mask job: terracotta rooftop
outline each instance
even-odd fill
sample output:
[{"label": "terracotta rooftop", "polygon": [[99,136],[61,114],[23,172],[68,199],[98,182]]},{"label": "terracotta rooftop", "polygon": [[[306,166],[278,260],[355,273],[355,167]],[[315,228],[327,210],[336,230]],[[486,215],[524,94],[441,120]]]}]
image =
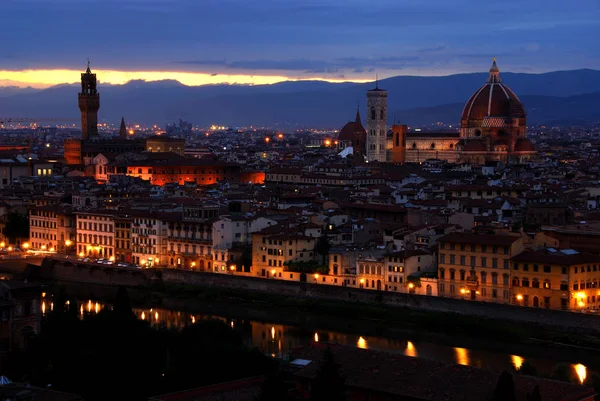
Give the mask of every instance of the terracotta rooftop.
[{"label": "terracotta rooftop", "polygon": [[516,236],[506,235],[484,234],[453,232],[438,239],[438,242],[455,243],[473,244],[490,245],[509,246],[520,239],[522,237]]}]

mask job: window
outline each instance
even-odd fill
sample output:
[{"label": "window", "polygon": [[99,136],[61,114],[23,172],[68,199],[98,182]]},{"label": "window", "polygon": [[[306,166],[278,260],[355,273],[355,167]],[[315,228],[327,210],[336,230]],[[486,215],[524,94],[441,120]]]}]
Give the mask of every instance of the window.
[{"label": "window", "polygon": [[509,269],[509,260],[505,259],[503,262],[504,268],[505,269]]},{"label": "window", "polygon": [[496,258],[492,258],[492,268],[497,268],[498,266],[498,259]]},{"label": "window", "polygon": [[455,264],[455,255],[450,255],[450,264]]},{"label": "window", "polygon": [[545,280],[543,286],[544,289],[550,289],[551,287],[551,282],[547,280]]},{"label": "window", "polygon": [[440,254],[440,264],[442,264],[446,263],[445,258],[446,255],[444,254]]},{"label": "window", "polygon": [[539,270],[539,266],[536,264],[533,265],[533,270],[534,272],[538,272]]},{"label": "window", "polygon": [[518,263],[514,263],[513,271],[514,270],[519,270],[519,265]]},{"label": "window", "polygon": [[455,280],[455,270],[451,269],[453,270],[450,270],[450,280]]},{"label": "window", "polygon": [[529,278],[523,278],[521,282],[521,285],[524,287],[529,287],[530,281],[529,283]]},{"label": "window", "polygon": [[487,258],[485,257],[481,257],[481,266],[483,267],[487,267]]},{"label": "window", "polygon": [[573,290],[575,290],[575,291],[579,289],[579,287],[578,283],[574,283],[576,284],[573,284]]},{"label": "window", "polygon": [[460,280],[463,281],[465,280],[465,272],[464,270],[460,270]]},{"label": "window", "polygon": [[551,273],[551,266],[546,265],[542,268],[544,269],[544,273]]},{"label": "window", "polygon": [[487,282],[487,274],[486,272],[482,272],[481,275],[481,282],[482,284],[486,284]]},{"label": "window", "polygon": [[487,251],[487,247],[486,245],[482,245],[481,247],[481,251],[482,253],[486,253]]},{"label": "window", "polygon": [[523,264],[523,271],[529,271],[529,265],[527,264]]},{"label": "window", "polygon": [[461,266],[465,266],[466,262],[466,256],[462,255],[460,257],[460,264]]},{"label": "window", "polygon": [[471,256],[470,259],[470,265],[471,267],[475,267],[476,265],[476,258],[475,256]]}]

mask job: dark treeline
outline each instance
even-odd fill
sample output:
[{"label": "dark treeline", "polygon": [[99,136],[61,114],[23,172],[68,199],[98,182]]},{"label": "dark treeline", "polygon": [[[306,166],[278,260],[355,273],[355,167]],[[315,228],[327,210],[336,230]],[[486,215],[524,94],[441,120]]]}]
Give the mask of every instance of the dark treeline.
[{"label": "dark treeline", "polygon": [[44,387],[50,385],[55,389],[80,394],[87,400],[123,399],[132,400],[146,400],[149,396],[269,373],[276,369],[276,362],[256,350],[250,350],[244,345],[240,334],[223,322],[215,320],[201,321],[180,331],[152,328],[148,322],[135,319],[127,292],[120,288],[113,309],[106,308],[96,315],[87,315],[81,320],[75,302],[62,290],[55,299],[54,308],[44,321],[40,335],[32,339],[25,351],[12,353],[8,357],[5,374],[14,380]]}]

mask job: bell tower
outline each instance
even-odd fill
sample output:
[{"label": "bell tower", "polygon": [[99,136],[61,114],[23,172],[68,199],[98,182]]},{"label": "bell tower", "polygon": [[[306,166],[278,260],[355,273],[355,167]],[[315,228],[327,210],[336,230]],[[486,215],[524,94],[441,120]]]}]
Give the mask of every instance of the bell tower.
[{"label": "bell tower", "polygon": [[98,112],[100,105],[99,98],[99,94],[97,91],[97,84],[96,75],[91,72],[89,60],[88,61],[86,72],[81,74],[81,91],[78,95],[78,102],[81,113],[81,118],[82,140],[88,140],[98,136],[98,130],[97,126],[98,120]]},{"label": "bell tower", "polygon": [[367,161],[372,162],[376,161],[381,162],[386,162],[387,112],[387,101],[388,91],[379,88],[377,80],[376,88],[372,89],[367,92],[367,134],[366,147]]}]

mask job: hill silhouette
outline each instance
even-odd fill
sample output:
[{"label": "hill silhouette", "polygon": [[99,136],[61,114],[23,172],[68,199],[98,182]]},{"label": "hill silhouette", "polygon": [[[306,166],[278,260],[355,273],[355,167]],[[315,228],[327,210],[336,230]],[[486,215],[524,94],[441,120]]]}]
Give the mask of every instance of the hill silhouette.
[{"label": "hill silhouette", "polygon": [[[338,128],[353,118],[358,104],[362,112],[365,108],[365,92],[373,87],[373,83],[331,83],[319,81],[284,82],[271,85],[212,85],[193,87],[183,85],[174,80],[150,82],[134,81],[121,85],[98,84],[101,97],[99,120],[117,124],[123,115],[129,122],[164,125],[181,117],[197,125],[205,126],[213,124],[233,126],[242,125],[296,127],[322,127]],[[600,71],[583,69],[539,74],[501,73],[501,78],[522,100],[527,110],[529,123],[569,120],[588,122],[600,120]],[[381,80],[379,86],[389,91],[388,123],[428,124],[438,121],[457,124],[462,107],[472,93],[487,80],[487,72],[433,77],[399,76]],[[3,91],[0,87],[0,114],[4,116],[32,117],[49,116],[78,119],[77,94],[80,85],[58,85],[44,90]]]}]

